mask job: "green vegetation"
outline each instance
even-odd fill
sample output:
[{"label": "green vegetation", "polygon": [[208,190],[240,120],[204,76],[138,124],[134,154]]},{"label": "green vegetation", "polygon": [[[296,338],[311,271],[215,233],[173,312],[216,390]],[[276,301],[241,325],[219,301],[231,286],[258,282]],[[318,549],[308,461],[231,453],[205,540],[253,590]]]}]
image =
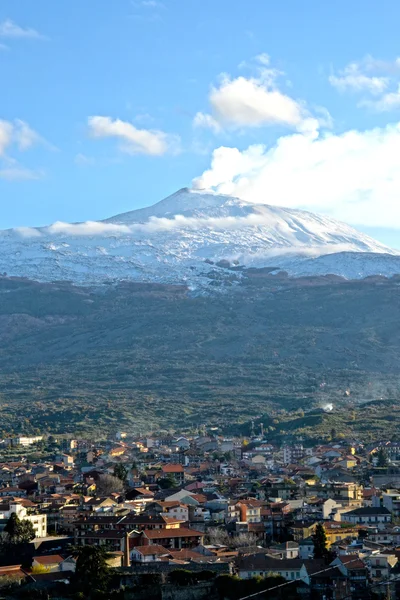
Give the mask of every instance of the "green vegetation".
[{"label": "green vegetation", "polygon": [[114,468],[114,477],[119,478],[122,482],[126,482],[128,474],[128,471],[125,466],[121,463],[117,463]]},{"label": "green vegetation", "polygon": [[[251,419],[260,424],[260,415],[267,415],[264,429],[267,439],[294,437],[327,439],[361,435],[368,439],[396,436],[400,423],[398,366],[400,358],[400,310],[397,280],[334,282],[329,279],[279,280],[271,275],[247,280],[229,293],[207,297],[191,297],[183,287],[145,284],[124,284],[96,289],[76,287],[68,283],[41,284],[18,279],[0,278],[0,437],[25,433],[67,434],[97,438],[122,429],[135,433],[174,428],[192,431],[200,425],[216,425],[226,432],[241,426],[245,431]],[[330,415],[317,409],[332,402],[335,409]]]},{"label": "green vegetation", "polygon": [[21,520],[14,512],[9,518],[4,528],[4,532],[6,533],[8,543],[13,544],[20,544],[27,543],[31,541],[35,538],[35,531],[33,526],[30,521],[25,519]]},{"label": "green vegetation", "polygon": [[111,576],[110,569],[107,564],[107,561],[111,556],[103,546],[79,546],[74,548],[72,554],[76,559],[76,569],[73,583],[74,587],[88,596],[90,594],[96,591],[102,591],[106,590]]},{"label": "green vegetation", "polygon": [[318,523],[315,530],[315,534],[312,536],[314,547],[314,559],[326,559],[330,556],[327,547],[327,539],[323,525],[320,523]]}]

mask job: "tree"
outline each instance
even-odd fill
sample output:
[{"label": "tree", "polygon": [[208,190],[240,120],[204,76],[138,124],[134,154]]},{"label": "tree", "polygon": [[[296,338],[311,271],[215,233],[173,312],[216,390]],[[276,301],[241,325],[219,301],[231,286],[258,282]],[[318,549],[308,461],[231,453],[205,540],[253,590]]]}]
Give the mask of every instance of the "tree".
[{"label": "tree", "polygon": [[124,488],[123,483],[120,478],[105,474],[104,475],[100,475],[96,483],[96,491],[98,496],[107,496],[113,493],[118,493],[122,492]]},{"label": "tree", "polygon": [[21,520],[16,513],[12,513],[7,522],[4,528],[4,532],[7,534],[7,538],[10,543],[15,544],[24,543],[28,543],[34,539],[36,535],[33,525],[29,520]]},{"label": "tree", "polygon": [[128,475],[128,471],[123,464],[119,463],[117,463],[114,467],[114,477],[116,477],[119,479],[124,483],[125,483]]},{"label": "tree", "polygon": [[47,567],[41,564],[37,564],[39,565],[32,567],[31,572],[33,574],[40,574],[49,573],[50,571],[50,567]]},{"label": "tree", "polygon": [[380,467],[386,467],[388,464],[388,458],[387,453],[383,447],[380,447],[377,454],[377,466]]},{"label": "tree", "polygon": [[331,436],[332,440],[335,440],[337,436],[337,433],[335,428],[333,427],[331,430]]},{"label": "tree", "polygon": [[165,477],[158,480],[158,484],[161,488],[162,489],[167,489],[176,488],[178,484],[174,477],[170,474]]},{"label": "tree", "polygon": [[107,561],[111,556],[103,546],[93,546],[86,545],[72,548],[72,555],[76,560],[76,566],[74,579],[75,583],[79,586],[79,590],[86,592],[95,589],[100,590],[104,590],[107,586],[110,576],[110,570]]},{"label": "tree", "polygon": [[327,539],[325,531],[323,525],[319,522],[316,527],[315,534],[312,536],[314,545],[314,558],[319,559],[326,559],[329,555],[327,547]]}]

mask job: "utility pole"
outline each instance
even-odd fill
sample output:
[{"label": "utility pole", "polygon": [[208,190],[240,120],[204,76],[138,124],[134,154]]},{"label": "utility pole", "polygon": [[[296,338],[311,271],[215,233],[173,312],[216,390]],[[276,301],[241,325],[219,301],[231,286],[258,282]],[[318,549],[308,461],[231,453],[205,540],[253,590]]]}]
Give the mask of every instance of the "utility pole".
[{"label": "utility pole", "polygon": [[390,583],[388,580],[386,587],[386,589],[385,600],[391,600],[391,594]]}]

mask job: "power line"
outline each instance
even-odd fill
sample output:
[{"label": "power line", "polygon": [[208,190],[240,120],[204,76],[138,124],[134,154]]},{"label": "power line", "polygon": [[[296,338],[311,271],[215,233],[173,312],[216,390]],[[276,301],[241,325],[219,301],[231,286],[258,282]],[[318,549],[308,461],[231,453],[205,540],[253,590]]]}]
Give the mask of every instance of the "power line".
[{"label": "power line", "polygon": [[[247,600],[253,598],[262,594],[268,592],[288,586],[288,585],[297,584],[301,582],[305,582],[304,577],[299,579],[295,580],[288,581],[273,587],[239,598],[239,600]],[[400,575],[399,577],[391,579],[390,578],[369,586],[369,589],[390,583],[393,583],[400,580]],[[338,568],[342,565],[332,565],[327,568],[310,574],[310,577]],[[350,564],[362,560],[357,557],[356,559],[347,562],[344,566],[346,566]],[[352,598],[352,594],[342,597],[341,600],[347,600]]]}]

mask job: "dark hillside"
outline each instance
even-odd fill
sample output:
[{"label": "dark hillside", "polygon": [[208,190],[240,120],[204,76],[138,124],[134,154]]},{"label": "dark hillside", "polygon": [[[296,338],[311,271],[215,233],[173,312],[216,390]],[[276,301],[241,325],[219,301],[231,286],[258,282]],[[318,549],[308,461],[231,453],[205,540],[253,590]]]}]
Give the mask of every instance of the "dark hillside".
[{"label": "dark hillside", "polygon": [[398,281],[384,279],[347,282],[334,278],[281,279],[268,275],[246,280],[245,284],[224,294],[193,298],[184,287],[147,284],[124,284],[93,289],[75,287],[68,283],[40,284],[24,280],[0,279],[0,355],[1,423],[4,431],[45,427],[52,431],[130,428],[135,430],[210,422],[237,421],[261,414],[276,406],[294,409],[321,405],[326,402],[345,403],[344,391],[351,388],[351,402],[398,397],[398,367],[400,363],[400,306]]}]

